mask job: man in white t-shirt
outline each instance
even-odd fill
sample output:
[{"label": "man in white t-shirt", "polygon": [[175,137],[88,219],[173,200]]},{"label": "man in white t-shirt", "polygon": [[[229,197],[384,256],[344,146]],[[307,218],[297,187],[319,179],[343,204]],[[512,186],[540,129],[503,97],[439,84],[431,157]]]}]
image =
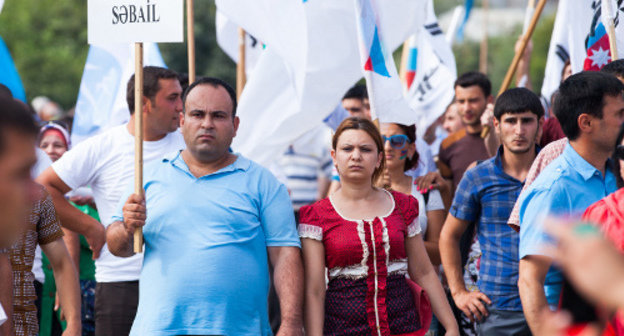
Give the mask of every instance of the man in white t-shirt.
[{"label": "man in white t-shirt", "polygon": [[[131,115],[129,123],[115,127],[82,142],[67,152],[36,180],[46,186],[52,196],[59,216],[64,227],[84,235],[94,252],[96,269],[95,334],[106,336],[128,335],[135,316],[138,299],[138,281],[142,263],[143,255],[138,254],[130,258],[119,258],[112,255],[104,244],[105,236],[104,227],[111,223],[110,219],[125,187],[134,180],[134,76],[132,76],[127,86],[127,101]],[[182,110],[181,87],[176,72],[167,69],[156,67],[144,67],[144,94],[143,101],[144,131],[143,156],[144,164],[160,159],[167,153],[185,148],[184,140],[177,130],[179,125],[179,114]],[[87,185],[91,187],[102,224],[72,206],[64,197],[67,192]]]}]

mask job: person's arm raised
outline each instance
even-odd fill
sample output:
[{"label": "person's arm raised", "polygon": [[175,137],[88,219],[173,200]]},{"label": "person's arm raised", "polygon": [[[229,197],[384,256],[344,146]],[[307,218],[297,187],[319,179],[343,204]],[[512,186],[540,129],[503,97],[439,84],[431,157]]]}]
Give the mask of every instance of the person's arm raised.
[{"label": "person's arm raised", "polygon": [[123,207],[123,221],[117,221],[112,223],[106,230],[106,241],[109,251],[114,255],[120,257],[129,257],[134,255],[133,242],[134,244],[134,230],[145,225],[146,215],[146,208],[144,198],[136,194],[132,194],[128,198]]},{"label": "person's arm raised", "polygon": [[35,181],[43,185],[51,196],[55,206],[57,214],[61,222],[62,226],[72,231],[82,234],[87,240],[93,252],[93,258],[97,259],[105,242],[105,230],[103,225],[93,218],[74,207],[64,196],[71,189],[56,173],[52,167],[48,167]]}]

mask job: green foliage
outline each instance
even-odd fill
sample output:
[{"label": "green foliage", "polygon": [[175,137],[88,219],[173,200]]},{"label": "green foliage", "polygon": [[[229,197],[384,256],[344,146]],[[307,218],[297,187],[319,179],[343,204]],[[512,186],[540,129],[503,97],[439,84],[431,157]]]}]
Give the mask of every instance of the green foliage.
[{"label": "green foliage", "polygon": [[[10,50],[23,83],[29,100],[40,95],[44,95],[60,103],[63,108],[68,109],[75,105],[88,50],[87,37],[87,0],[6,0],[0,18],[0,34]],[[215,32],[215,1],[205,0],[195,0],[195,11],[196,75],[220,77],[235,85],[236,71],[235,64],[217,46]],[[188,72],[187,44],[181,43],[159,44],[167,66],[179,72]]]},{"label": "green foliage", "polygon": [[25,88],[26,93],[29,100],[38,95],[45,95],[58,102],[65,108],[71,108],[75,103],[88,50],[87,39],[87,2],[74,0],[7,0],[0,16],[0,34],[11,52]]},{"label": "green foliage", "polygon": [[[505,36],[491,37],[488,40],[488,75],[492,82],[493,90],[493,94],[496,94],[513,59],[515,44],[521,33],[521,26],[517,26],[512,33]],[[538,23],[532,37],[533,49],[530,70],[531,81],[534,92],[539,93],[543,82],[544,72],[551,35],[554,22],[554,13],[553,15],[542,17]],[[476,42],[464,42],[453,47],[456,58],[458,74],[479,69],[479,61],[480,45]],[[515,86],[515,81],[512,81],[511,87]]]}]

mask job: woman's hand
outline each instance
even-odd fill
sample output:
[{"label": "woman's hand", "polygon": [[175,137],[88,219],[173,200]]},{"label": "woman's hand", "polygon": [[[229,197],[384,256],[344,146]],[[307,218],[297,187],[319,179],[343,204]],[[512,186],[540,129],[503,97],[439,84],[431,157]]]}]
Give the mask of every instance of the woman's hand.
[{"label": "woman's hand", "polygon": [[421,193],[425,193],[433,189],[437,189],[441,191],[447,189],[448,185],[440,174],[441,173],[437,172],[431,172],[423,176],[416,178],[414,183],[417,184],[417,190],[421,192]]}]

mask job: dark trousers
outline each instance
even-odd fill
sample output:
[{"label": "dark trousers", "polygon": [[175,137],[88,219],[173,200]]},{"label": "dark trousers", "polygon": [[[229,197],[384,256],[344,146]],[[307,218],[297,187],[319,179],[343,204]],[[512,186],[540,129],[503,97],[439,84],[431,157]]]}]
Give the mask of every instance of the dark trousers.
[{"label": "dark trousers", "polygon": [[[35,302],[37,309],[37,318],[40,326],[41,326],[42,306],[43,284],[35,279],[34,281],[34,285],[37,298]],[[51,318],[52,324],[50,327],[50,336],[59,336],[62,334],[63,330],[57,315],[56,312],[51,312]]]},{"label": "dark trousers", "polygon": [[129,281],[125,282],[117,282],[97,283],[95,297],[95,336],[125,336],[129,334],[133,322],[137,311],[139,290],[138,281]]}]

